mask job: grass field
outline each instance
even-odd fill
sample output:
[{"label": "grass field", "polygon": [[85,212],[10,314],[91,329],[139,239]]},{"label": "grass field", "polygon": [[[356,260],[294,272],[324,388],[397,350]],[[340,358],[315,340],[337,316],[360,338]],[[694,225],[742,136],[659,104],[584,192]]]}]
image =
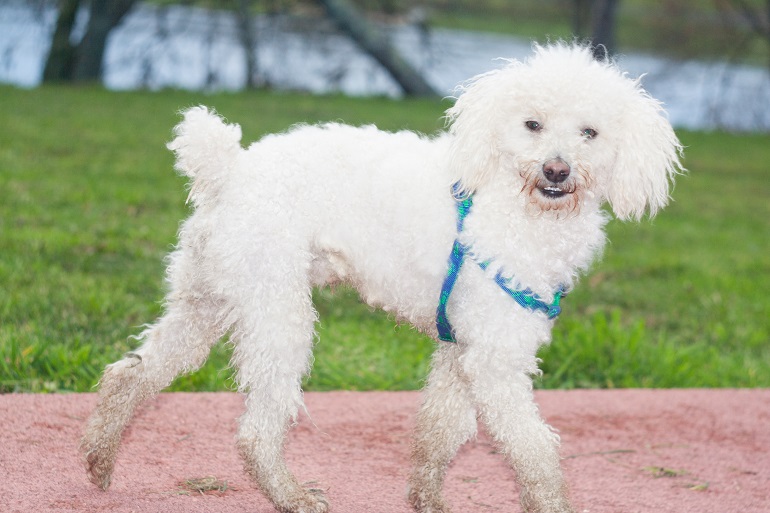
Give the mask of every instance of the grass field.
[{"label": "grass field", "polygon": [[[446,103],[259,93],[205,95],[185,91],[113,93],[94,88],[45,88],[29,91],[0,87],[0,276],[0,391],[89,391],[104,366],[134,346],[130,337],[158,315],[163,293],[163,258],[174,242],[179,222],[186,214],[184,182],[172,172],[172,156],[164,147],[180,108],[202,102],[216,107],[223,115],[242,124],[246,141],[301,121],[342,120],[353,123],[374,122],[384,129],[410,128],[430,133],[439,128]],[[544,372],[538,387],[770,387],[770,187],[766,163],[770,160],[768,135],[681,133],[690,174],[680,179],[674,192],[675,202],[652,222],[609,224],[610,242],[603,258],[564,302],[564,313],[556,324],[553,344],[541,351]],[[354,294],[345,290],[316,292],[316,304],[321,317],[315,363],[308,389],[412,389],[421,386],[433,342],[359,303]],[[219,344],[203,370],[174,382],[175,390],[215,390],[232,388],[226,344]]]}]

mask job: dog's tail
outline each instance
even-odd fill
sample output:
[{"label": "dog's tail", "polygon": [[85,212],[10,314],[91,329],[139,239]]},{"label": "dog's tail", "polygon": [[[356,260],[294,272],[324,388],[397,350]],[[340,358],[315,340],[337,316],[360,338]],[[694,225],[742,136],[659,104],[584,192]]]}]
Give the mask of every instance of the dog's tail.
[{"label": "dog's tail", "polygon": [[222,181],[228,173],[241,149],[241,127],[236,124],[228,124],[212,110],[202,106],[190,108],[182,112],[183,119],[174,129],[175,138],[166,146],[176,154],[175,169],[191,179],[188,201],[192,200],[194,204],[199,205],[216,194]]}]

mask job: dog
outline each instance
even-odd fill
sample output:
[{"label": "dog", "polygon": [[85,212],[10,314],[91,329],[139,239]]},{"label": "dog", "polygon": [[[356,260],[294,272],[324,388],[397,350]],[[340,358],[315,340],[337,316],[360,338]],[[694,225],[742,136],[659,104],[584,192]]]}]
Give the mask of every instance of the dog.
[{"label": "dog", "polygon": [[90,479],[104,490],[109,486],[122,432],[138,406],[171,383],[177,375],[195,370],[205,361],[212,345],[229,333],[239,391],[245,394],[245,411],[239,419],[237,444],[247,471],[278,511],[290,513],[324,513],[330,508],[321,490],[304,488],[288,469],[282,453],[286,434],[303,405],[301,382],[309,370],[317,316],[311,300],[311,289],[345,282],[355,288],[363,300],[437,340],[416,426],[407,496],[416,511],[423,513],[449,512],[441,491],[447,467],[459,447],[475,435],[480,420],[515,472],[524,512],[563,513],[572,511],[560,466],[557,435],[541,418],[533,396],[532,377],[538,373],[537,349],[547,343],[564,295],[601,252],[605,241],[604,227],[611,215],[604,204],[621,220],[637,220],[666,206],[675,176],[684,170],[680,162],[682,148],[659,103],[608,59],[596,60],[586,44],[553,43],[538,47],[526,61],[507,61],[503,67],[470,79],[446,113],[447,129],[433,136],[332,123],[296,126],[281,134],[267,135],[244,150],[239,125],[229,124],[205,106],[186,109],[169,148],[176,153],[176,170],[190,178],[189,198],[195,209],[180,228],[178,245],[169,257],[164,315],[140,334],[141,346],[104,370],[97,405],[87,424],[81,447]]}]

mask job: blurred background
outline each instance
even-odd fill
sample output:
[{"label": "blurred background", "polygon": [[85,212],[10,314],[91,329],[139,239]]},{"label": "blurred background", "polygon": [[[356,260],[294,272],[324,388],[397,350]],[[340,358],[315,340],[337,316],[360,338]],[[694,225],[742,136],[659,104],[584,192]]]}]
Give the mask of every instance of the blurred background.
[{"label": "blurred background", "polygon": [[533,41],[588,39],[617,59],[632,76],[645,75],[644,86],[665,104],[675,126],[695,129],[770,130],[770,0],[196,0],[1,0],[0,5],[0,81],[30,88],[46,81],[100,82],[114,90],[177,88],[206,91],[263,88],[366,96],[451,95],[455,87],[469,77],[501,65],[497,58],[527,58]]}]

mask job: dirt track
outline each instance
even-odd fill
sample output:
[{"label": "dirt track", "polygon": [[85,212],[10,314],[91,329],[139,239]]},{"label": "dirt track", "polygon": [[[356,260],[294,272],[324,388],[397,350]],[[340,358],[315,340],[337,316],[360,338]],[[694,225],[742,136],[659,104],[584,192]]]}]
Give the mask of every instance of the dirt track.
[{"label": "dirt track", "polygon": [[[561,433],[563,464],[577,511],[595,513],[734,513],[770,513],[770,389],[758,390],[674,390],[544,391],[537,394],[543,416]],[[97,400],[94,394],[0,396],[0,512],[36,513],[54,511],[137,513],[152,512],[271,513],[275,511],[247,480],[234,447],[235,421],[242,408],[238,394],[164,394],[141,411],[126,434],[110,490],[103,493],[87,481],[76,449],[83,422]],[[404,498],[410,435],[420,394],[411,392],[307,393],[306,402],[313,421],[304,415],[292,432],[287,452],[291,467],[300,479],[326,489],[334,513],[410,513]],[[513,475],[484,435],[464,447],[449,472],[446,491],[455,513],[519,511]],[[211,475],[228,484],[225,492],[189,492],[184,481]]]}]

